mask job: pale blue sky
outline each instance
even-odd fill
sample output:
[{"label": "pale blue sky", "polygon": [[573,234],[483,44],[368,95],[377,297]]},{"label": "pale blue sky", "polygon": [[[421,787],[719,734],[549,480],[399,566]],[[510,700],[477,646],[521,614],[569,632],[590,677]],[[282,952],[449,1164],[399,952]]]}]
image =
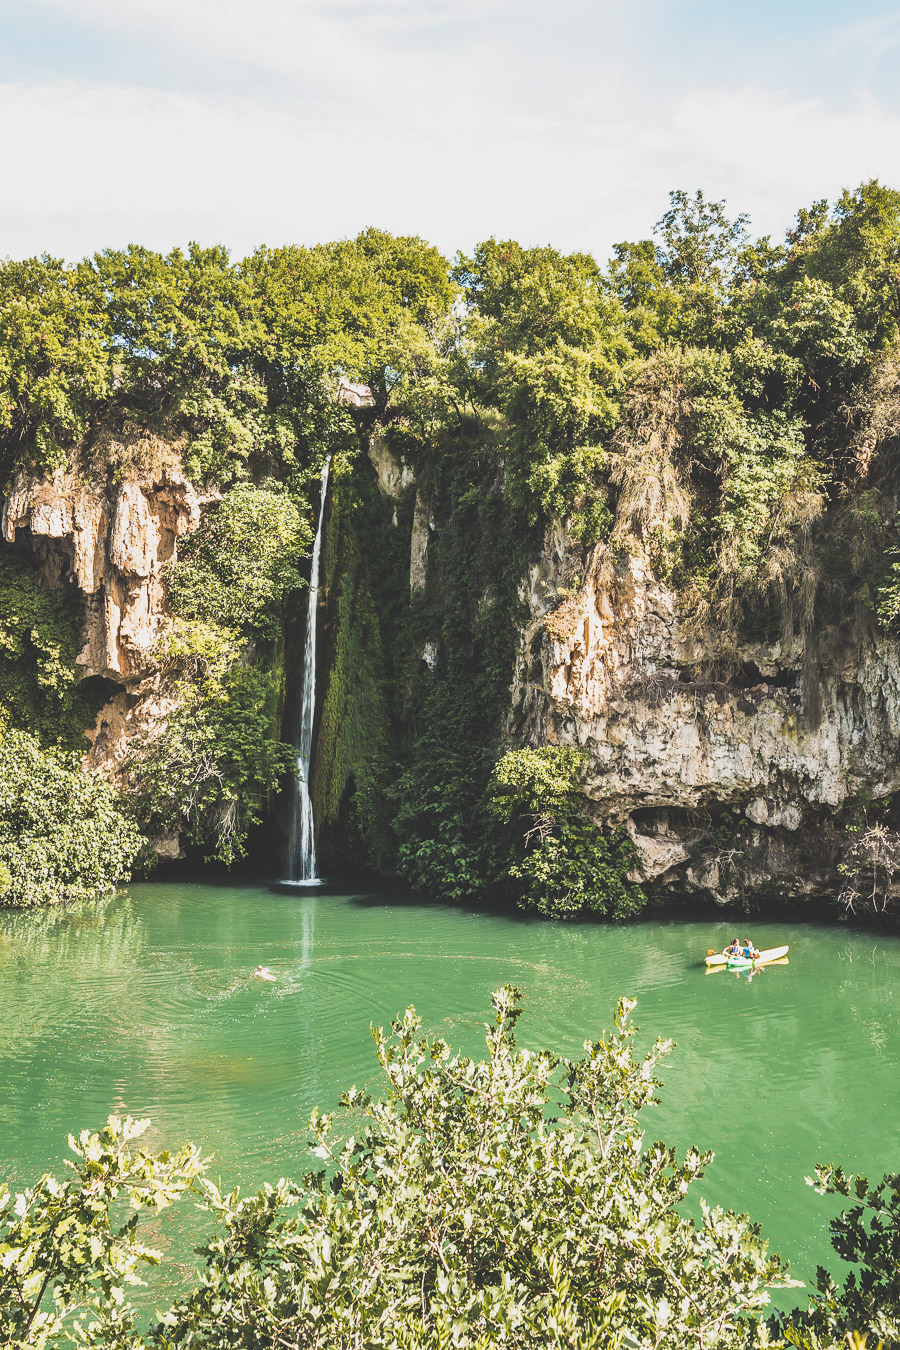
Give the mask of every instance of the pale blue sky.
[{"label": "pale blue sky", "polygon": [[163,249],[193,239],[227,244],[238,256],[260,243],[307,242],[350,235],[370,223],[427,237],[451,253],[493,233],[607,255],[613,241],[644,235],[665,208],[669,187],[696,187],[750,213],[756,230],[781,233],[799,206],[873,176],[900,187],[900,4],[752,0],[745,4],[690,0],[559,0],[553,5],[524,0],[151,0],[0,0],[0,138],[3,172],[0,255],[49,251],[69,257],[137,240]]}]

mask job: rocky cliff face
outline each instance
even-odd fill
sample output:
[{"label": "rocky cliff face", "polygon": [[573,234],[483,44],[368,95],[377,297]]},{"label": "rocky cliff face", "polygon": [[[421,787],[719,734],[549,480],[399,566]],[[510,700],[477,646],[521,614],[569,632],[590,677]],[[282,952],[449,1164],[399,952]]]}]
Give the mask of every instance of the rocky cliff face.
[{"label": "rocky cliff face", "polygon": [[76,585],[86,598],[84,645],[76,661],[85,676],[101,676],[120,687],[101,712],[90,734],[86,763],[116,780],[131,739],[142,729],[166,712],[152,651],[166,617],[163,564],[175,555],[178,538],[198,527],[204,507],[216,496],[203,496],[188,482],[176,461],[150,476],[128,478],[119,484],[80,481],[75,475],[61,471],[46,479],[18,478],[5,503],[2,516],[3,537],[11,543],[24,534],[48,586]]},{"label": "rocky cliff face", "polygon": [[[611,558],[598,548],[575,585],[575,564],[563,535],[550,533],[520,592],[527,609],[513,679],[507,729],[513,739],[532,744],[573,744],[587,750],[586,791],[593,816],[625,825],[638,851],[635,877],[660,894],[694,892],[720,903],[769,895],[801,897],[833,890],[841,840],[834,816],[854,796],[883,797],[900,791],[900,651],[896,642],[875,637],[819,670],[815,716],[801,694],[801,653],[770,643],[747,644],[738,654],[737,673],[725,682],[702,677],[704,655],[679,609],[679,598],[638,555]],[[116,781],[130,743],[168,709],[153,651],[167,615],[162,567],[216,496],[198,493],[175,462],[156,473],[110,485],[59,472],[51,479],[17,481],[3,508],[2,529],[7,541],[26,538],[48,586],[77,585],[86,600],[85,642],[77,661],[85,676],[101,676],[117,686],[88,735],[86,763]],[[419,488],[410,537],[409,592],[420,595],[433,562],[427,543],[439,524]],[[369,454],[382,493],[395,500],[415,487],[411,472],[376,438]],[[437,659],[437,646],[428,642],[420,655],[431,666]],[[178,852],[175,838],[159,842],[162,853]]]},{"label": "rocky cliff face", "polygon": [[624,556],[614,563],[597,550],[579,587],[566,592],[563,583],[571,568],[563,540],[552,537],[522,590],[531,618],[524,630],[514,684],[510,731],[533,744],[578,744],[588,752],[586,789],[593,813],[625,823],[640,856],[635,877],[659,890],[697,891],[723,904],[740,896],[772,894],[802,896],[834,888],[838,843],[833,814],[858,793],[877,798],[900,790],[900,654],[896,642],[874,639],[819,673],[815,715],[802,705],[800,653],[783,652],[779,644],[746,645],[739,653],[738,673],[726,683],[700,679],[703,654],[687,631],[676,595],[656,579],[643,558]]}]

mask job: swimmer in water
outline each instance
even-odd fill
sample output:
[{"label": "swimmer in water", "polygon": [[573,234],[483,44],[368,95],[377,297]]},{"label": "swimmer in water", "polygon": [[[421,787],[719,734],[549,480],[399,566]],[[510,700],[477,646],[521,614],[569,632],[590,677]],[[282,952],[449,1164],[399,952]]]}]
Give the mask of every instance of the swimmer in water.
[{"label": "swimmer in water", "polygon": [[276,978],[275,974],[268,968],[261,965],[258,965],[255,972],[256,976],[264,980],[270,981],[274,981]]}]

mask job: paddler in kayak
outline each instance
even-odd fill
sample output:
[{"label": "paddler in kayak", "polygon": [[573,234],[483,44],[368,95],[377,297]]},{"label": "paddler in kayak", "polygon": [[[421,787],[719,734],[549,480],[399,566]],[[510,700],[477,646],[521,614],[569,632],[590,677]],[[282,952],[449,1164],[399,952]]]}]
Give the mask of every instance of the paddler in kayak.
[{"label": "paddler in kayak", "polygon": [[740,953],[746,960],[753,961],[757,960],[760,955],[760,951],[751,943],[749,939],[745,939]]}]

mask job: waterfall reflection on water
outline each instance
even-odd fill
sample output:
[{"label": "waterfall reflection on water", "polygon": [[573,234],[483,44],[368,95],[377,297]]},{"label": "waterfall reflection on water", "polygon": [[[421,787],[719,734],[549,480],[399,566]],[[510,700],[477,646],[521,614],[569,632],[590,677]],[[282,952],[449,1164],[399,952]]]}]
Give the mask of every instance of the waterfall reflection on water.
[{"label": "waterfall reflection on water", "polygon": [[301,688],[299,727],[296,746],[297,758],[290,828],[288,863],[288,880],[299,885],[318,885],[315,845],[314,817],[310,791],[309,776],[315,713],[316,677],[316,631],[322,535],[330,465],[330,456],[324,460],[320,478],[321,490],[318,520],[311,562],[306,633]]}]

